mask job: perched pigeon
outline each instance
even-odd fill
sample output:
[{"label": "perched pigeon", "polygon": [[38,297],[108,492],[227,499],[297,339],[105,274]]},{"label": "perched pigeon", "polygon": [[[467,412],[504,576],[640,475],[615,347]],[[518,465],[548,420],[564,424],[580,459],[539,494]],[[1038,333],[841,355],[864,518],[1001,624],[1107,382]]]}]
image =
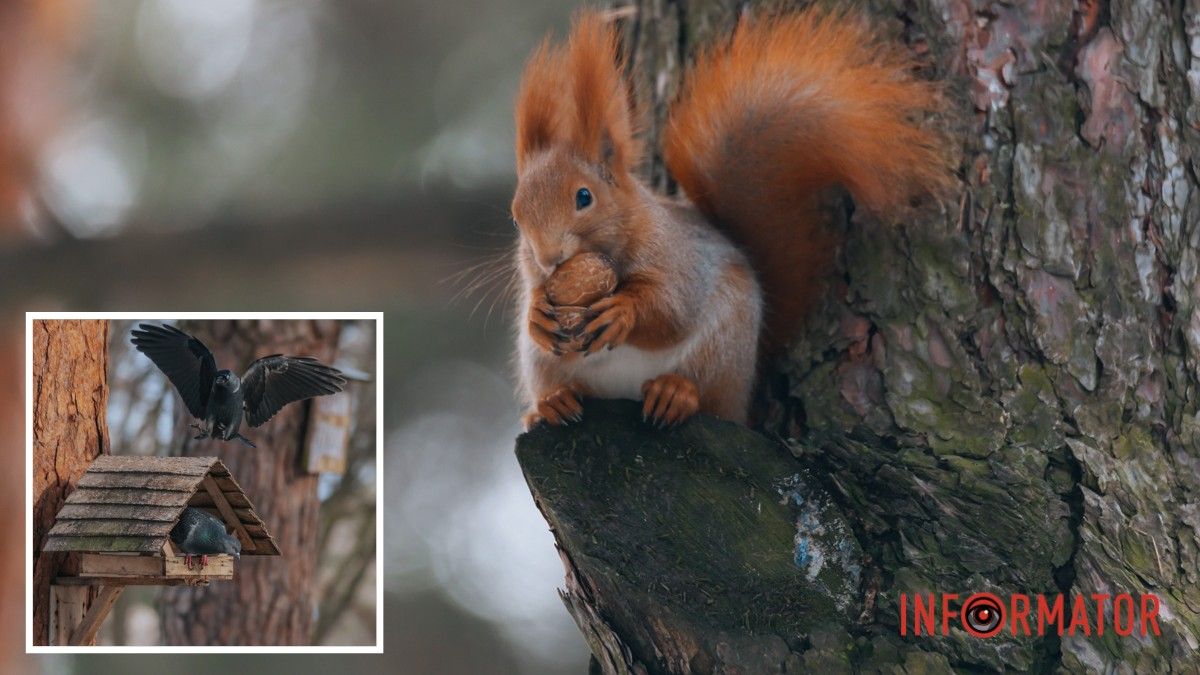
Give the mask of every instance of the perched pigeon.
[{"label": "perched pigeon", "polygon": [[207,566],[207,555],[225,553],[240,559],[241,543],[238,538],[227,533],[224,522],[206,511],[192,507],[186,507],[178,522],[169,535],[179,551],[185,553],[185,564],[190,570],[193,566],[192,559],[193,555],[200,555],[199,568]]},{"label": "perched pigeon", "polygon": [[202,421],[204,425],[191,425],[201,431],[196,440],[210,437],[228,441],[236,439],[251,447],[256,446],[238,431],[244,418],[252,428],[265,423],[285,405],[317,396],[341,392],[346,382],[341,372],[310,357],[267,356],[254,361],[240,378],[230,370],[217,370],[214,356],[200,340],[169,325],[140,324],[132,333],[132,342],[138,350],[147,355],[175,386],[192,416]]}]

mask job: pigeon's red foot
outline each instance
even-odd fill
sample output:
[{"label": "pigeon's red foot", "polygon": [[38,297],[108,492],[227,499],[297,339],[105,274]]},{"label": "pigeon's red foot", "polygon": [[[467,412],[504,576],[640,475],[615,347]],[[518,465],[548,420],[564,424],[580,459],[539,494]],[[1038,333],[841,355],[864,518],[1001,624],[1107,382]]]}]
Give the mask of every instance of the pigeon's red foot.
[{"label": "pigeon's red foot", "polygon": [[206,567],[208,563],[208,556],[206,555],[202,555],[200,559],[200,563],[199,567],[202,569]]},{"label": "pigeon's red foot", "polygon": [[185,567],[190,570],[192,567],[192,554],[185,554]]}]

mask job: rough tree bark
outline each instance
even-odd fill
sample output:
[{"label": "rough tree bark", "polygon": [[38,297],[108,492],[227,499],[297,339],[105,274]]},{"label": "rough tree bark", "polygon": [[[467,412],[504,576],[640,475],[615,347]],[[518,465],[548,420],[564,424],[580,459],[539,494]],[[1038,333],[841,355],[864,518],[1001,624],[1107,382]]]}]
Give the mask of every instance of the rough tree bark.
[{"label": "rough tree bark", "polygon": [[77,563],[67,554],[40,552],[48,532],[67,495],[95,457],[108,451],[108,433],[106,421],[107,388],[107,321],[34,321],[32,334],[33,418],[33,530],[34,552],[33,643],[46,646],[49,639],[50,584],[58,574],[75,572],[71,567]]},{"label": "rough tree bark", "polygon": [[[165,643],[175,645],[308,645],[312,637],[316,582],[315,578],[319,505],[316,476],[305,473],[300,462],[307,425],[308,403],[287,406],[262,428],[242,431],[257,444],[256,450],[237,443],[190,439],[196,432],[186,427],[191,420],[181,421],[178,433],[189,438],[182,446],[181,455],[219,456],[246,492],[280,548],[282,556],[242,556],[233,583],[215,583],[205,588],[174,587],[164,590],[162,614]],[[334,360],[339,328],[334,321],[196,321],[184,327],[211,348],[219,365],[241,373],[255,358],[276,353],[314,356],[329,364]]]},{"label": "rough tree bark", "polygon": [[[763,656],[780,671],[874,670],[896,662],[912,670],[1190,671],[1200,659],[1200,131],[1200,4],[1195,1],[1081,2],[895,1],[866,3],[882,24],[926,57],[932,76],[948,80],[957,108],[946,113],[964,148],[961,202],[894,227],[855,213],[839,258],[841,270],[802,338],[768,376],[771,404],[766,431],[786,439],[797,461],[831,495],[830,522],[847,521],[864,556],[854,612],[829,613],[778,626],[755,617],[756,607],[778,590],[767,583],[750,592],[761,566],[752,558],[720,586],[745,586],[733,599],[748,611],[742,630],[693,610],[687,623],[640,622],[621,607],[671,609],[675,594],[634,582],[660,578],[666,570],[633,567],[628,554],[658,537],[657,547],[680,547],[690,537],[650,516],[614,511],[613,500],[681,489],[679,474],[645,458],[659,452],[715,451],[745,432],[712,430],[711,441],[667,442],[636,432],[646,457],[613,455],[615,465],[581,464],[568,449],[585,442],[605,448],[632,423],[525,436],[517,449],[536,499],[554,528],[568,568],[567,602],[606,672],[713,670],[755,672]],[[1163,600],[1162,635],[1148,639],[1115,635],[1109,601],[1104,636],[972,638],[960,629],[943,638],[899,638],[897,597],[899,592],[1155,593]],[[638,91],[650,93],[651,147],[692,48],[727,34],[743,6],[781,3],[639,0],[626,32]],[[659,479],[607,488],[596,472],[644,469]],[[713,546],[738,548],[755,535],[725,539],[739,529],[713,514]],[[659,186],[669,186],[657,156],[646,169]],[[707,583],[698,572],[675,582],[698,589]],[[798,551],[803,517],[795,541],[780,534],[778,546]],[[761,486],[763,479],[752,471],[741,487]],[[747,493],[713,486],[732,501]],[[650,533],[625,547],[639,527]],[[665,552],[654,564],[671,565]]]}]

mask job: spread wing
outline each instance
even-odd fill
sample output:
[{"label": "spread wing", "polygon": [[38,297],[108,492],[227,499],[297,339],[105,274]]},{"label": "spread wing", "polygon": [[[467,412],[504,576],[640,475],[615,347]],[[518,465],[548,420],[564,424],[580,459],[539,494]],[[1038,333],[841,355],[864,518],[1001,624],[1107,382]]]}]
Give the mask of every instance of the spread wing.
[{"label": "spread wing", "polygon": [[193,418],[204,419],[209,395],[217,370],[214,357],[205,345],[197,339],[172,326],[167,325],[157,326],[149,324],[140,324],[138,328],[132,331],[132,342],[137,349],[148,356],[152,361],[168,378],[178,391]]},{"label": "spread wing", "polygon": [[271,355],[257,360],[250,366],[242,377],[246,420],[253,428],[262,425],[287,404],[317,396],[337,393],[343,390],[346,381],[339,370],[321,363],[314,358]]}]

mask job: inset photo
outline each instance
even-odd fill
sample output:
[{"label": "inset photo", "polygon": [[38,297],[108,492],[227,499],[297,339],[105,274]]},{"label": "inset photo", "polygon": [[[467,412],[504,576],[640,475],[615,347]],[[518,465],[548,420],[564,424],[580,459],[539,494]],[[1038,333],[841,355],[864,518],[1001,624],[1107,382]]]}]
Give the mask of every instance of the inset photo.
[{"label": "inset photo", "polygon": [[29,314],[27,320],[28,524],[28,651],[259,651],[382,652],[381,552],[382,314]]}]

